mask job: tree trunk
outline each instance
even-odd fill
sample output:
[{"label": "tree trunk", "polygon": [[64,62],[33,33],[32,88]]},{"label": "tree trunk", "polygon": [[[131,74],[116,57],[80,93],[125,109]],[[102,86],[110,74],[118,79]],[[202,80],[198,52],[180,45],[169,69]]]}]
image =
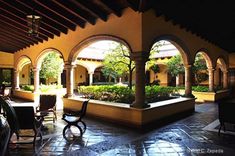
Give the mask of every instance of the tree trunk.
[{"label": "tree trunk", "polygon": [[129,70],[129,89],[132,89],[132,72],[133,72],[130,68]]}]

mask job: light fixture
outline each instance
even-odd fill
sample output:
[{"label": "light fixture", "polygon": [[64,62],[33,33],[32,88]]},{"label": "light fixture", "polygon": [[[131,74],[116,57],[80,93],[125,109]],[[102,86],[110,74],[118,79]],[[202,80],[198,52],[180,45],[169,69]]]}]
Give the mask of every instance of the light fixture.
[{"label": "light fixture", "polygon": [[34,8],[33,11],[32,15],[27,15],[27,19],[28,31],[28,35],[30,36],[37,37],[39,32],[39,29],[41,18],[42,17],[34,14]]}]

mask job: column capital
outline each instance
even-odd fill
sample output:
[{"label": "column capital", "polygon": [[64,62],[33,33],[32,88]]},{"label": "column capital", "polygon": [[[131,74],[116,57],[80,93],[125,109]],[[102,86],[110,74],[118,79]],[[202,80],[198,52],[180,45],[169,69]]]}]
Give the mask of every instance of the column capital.
[{"label": "column capital", "polygon": [[208,69],[206,70],[211,71],[215,71],[216,69],[212,67],[208,67]]},{"label": "column capital", "polygon": [[184,67],[185,69],[190,68],[193,66],[190,64],[186,64],[188,65],[184,65]]},{"label": "column capital", "polygon": [[65,64],[64,67],[66,69],[72,69],[77,65],[71,64]]},{"label": "column capital", "polygon": [[130,53],[131,60],[136,61],[144,61],[144,62],[148,61],[149,57],[149,53],[142,51],[144,52],[141,51],[139,52],[134,52]]},{"label": "column capital", "polygon": [[16,73],[20,72],[20,71],[14,68],[14,72]]},{"label": "column capital", "polygon": [[33,67],[32,71],[33,70],[35,72],[40,70],[41,69],[37,67]]}]

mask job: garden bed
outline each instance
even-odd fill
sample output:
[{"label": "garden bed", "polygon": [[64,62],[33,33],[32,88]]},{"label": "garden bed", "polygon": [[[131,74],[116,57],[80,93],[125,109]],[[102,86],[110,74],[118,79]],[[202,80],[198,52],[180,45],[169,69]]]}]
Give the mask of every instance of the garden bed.
[{"label": "garden bed", "polygon": [[[175,99],[167,100],[159,102],[151,103],[149,108],[139,109],[131,107],[130,106],[129,104],[121,103],[106,102],[97,100],[90,100],[88,106],[87,113],[88,115],[104,119],[110,121],[131,126],[138,127],[142,127],[147,124],[150,124],[158,120],[169,117],[176,114],[184,114],[184,112],[193,112],[194,110],[195,99],[189,98],[177,98]],[[73,111],[80,110],[82,103],[85,99],[75,97],[73,98],[63,98],[64,107],[64,111],[71,110]]]},{"label": "garden bed", "polygon": [[31,92],[32,91],[18,90],[14,90],[13,93],[13,97],[15,97],[23,99],[29,101],[33,101],[37,100],[37,99],[39,95],[39,94]]},{"label": "garden bed", "polygon": [[[229,96],[230,92],[229,90],[220,90],[216,92],[200,92],[192,91],[192,94],[195,96],[196,100],[197,103],[210,102],[216,102],[216,101]],[[179,91],[180,94],[184,94],[185,92],[185,90],[179,90]]]}]

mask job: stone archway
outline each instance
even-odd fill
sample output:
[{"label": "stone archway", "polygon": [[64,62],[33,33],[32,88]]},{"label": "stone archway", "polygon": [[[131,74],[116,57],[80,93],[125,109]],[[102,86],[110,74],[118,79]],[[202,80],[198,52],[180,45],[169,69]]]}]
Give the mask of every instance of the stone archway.
[{"label": "stone archway", "polygon": [[228,70],[226,62],[225,64],[225,60],[224,58],[220,56],[221,57],[218,57],[216,62],[217,64],[216,63],[215,78],[215,85],[217,86],[221,86],[222,84],[223,89],[227,89],[228,87]]},{"label": "stone archway", "polygon": [[38,92],[39,90],[39,85],[40,81],[39,74],[41,66],[42,63],[45,57],[50,53],[55,53],[59,54],[63,61],[64,63],[64,57],[62,53],[58,50],[54,48],[47,48],[45,49],[41,52],[39,54],[36,59],[34,63],[33,69],[34,75],[34,92]]},{"label": "stone archway", "polygon": [[[194,60],[196,60],[196,58],[198,55],[198,54],[202,55],[203,59],[205,60],[208,73],[208,81],[209,91],[213,92],[214,90],[214,71],[215,71],[212,61],[211,57],[208,55],[208,51],[207,50],[203,48],[203,49],[198,50],[198,51],[195,55]],[[204,74],[206,74],[205,71]]]},{"label": "stone archway", "polygon": [[[20,87],[20,83],[29,84],[30,84],[30,68],[32,64],[32,63],[31,59],[27,56],[24,55],[20,57],[19,58],[16,62],[16,66],[14,70],[14,89],[19,89]],[[21,73],[22,72],[24,73]]]},{"label": "stone archway", "polygon": [[[107,35],[95,35],[97,36],[93,36],[89,37],[76,45],[71,51],[69,55],[68,61],[65,66],[66,66],[68,70],[67,71],[67,78],[68,76],[67,83],[67,96],[69,97],[73,95],[73,90],[74,84],[73,86],[74,79],[73,81],[74,74],[73,70],[76,65],[76,62],[79,54],[82,50],[86,48],[90,45],[96,42],[100,41],[104,41],[104,40],[108,41],[112,41],[120,43],[127,47],[129,52],[131,52],[131,49],[127,42],[120,38],[115,36]],[[92,76],[93,76],[95,68],[98,68],[96,67],[95,67],[91,69],[88,69],[89,75],[89,79],[91,83],[93,80]]]},{"label": "stone archway", "polygon": [[162,41],[164,40],[169,42],[178,50],[180,54],[184,65],[185,71],[185,96],[191,97],[192,95],[192,66],[193,62],[191,57],[190,56],[190,52],[185,43],[179,38],[175,36],[171,35],[162,35],[158,37],[151,43],[153,43],[150,49],[151,50],[154,44],[160,41]]},{"label": "stone archway", "polygon": [[78,44],[72,49],[69,55],[68,62],[68,63],[73,64],[74,64],[74,61],[75,63],[77,57],[81,50],[87,47],[93,43],[99,41],[104,40],[108,40],[117,42],[122,44],[126,46],[131,54],[132,51],[131,48],[127,42],[125,40],[115,36],[107,35],[95,35],[97,36],[93,36],[89,37]]}]

